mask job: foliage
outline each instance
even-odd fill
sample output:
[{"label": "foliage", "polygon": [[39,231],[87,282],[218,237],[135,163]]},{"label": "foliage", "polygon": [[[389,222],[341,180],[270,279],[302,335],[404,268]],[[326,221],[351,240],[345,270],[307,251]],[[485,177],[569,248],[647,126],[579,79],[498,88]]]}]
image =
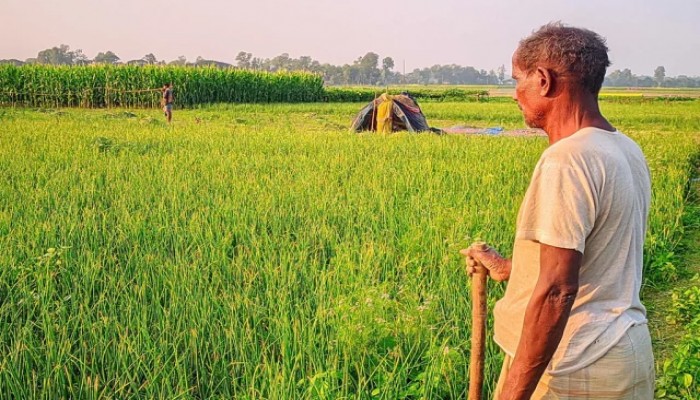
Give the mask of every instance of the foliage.
[{"label": "foliage", "polygon": [[700,341],[700,288],[700,276],[696,275],[693,279],[694,284],[686,289],[673,291],[673,308],[672,314],[668,316],[667,321],[673,324],[684,324],[687,333],[675,347],[671,357],[663,362],[663,367],[659,377],[657,392],[657,398],[665,399],[694,400],[700,391]]},{"label": "foliage", "polygon": [[663,85],[665,78],[665,68],[662,66],[658,66],[654,71],[654,78],[657,83],[659,87]]},{"label": "foliage", "polygon": [[34,62],[41,64],[64,65],[81,65],[87,63],[87,58],[80,49],[73,51],[71,51],[69,46],[62,44],[62,45],[40,51],[37,56]]},{"label": "foliage", "polygon": [[658,378],[657,385],[656,398],[660,399],[681,400],[696,400],[700,389],[700,340],[698,333],[700,330],[700,321],[696,320],[693,324],[689,326],[689,333],[684,336],[680,343],[676,346],[671,358],[665,361],[661,371],[657,371]]},{"label": "foliage", "polygon": [[667,321],[672,324],[689,323],[695,319],[700,318],[700,274],[693,277],[692,281],[697,282],[697,285],[681,290],[674,290],[672,294],[672,302],[673,306],[671,315],[667,316]]},{"label": "foliage", "polygon": [[111,51],[106,51],[108,52],[101,52],[96,55],[93,61],[94,63],[99,64],[116,64],[120,59],[120,57],[119,57]]},{"label": "foliage", "polygon": [[[700,276],[696,274],[693,278],[685,282],[679,282],[677,287],[671,291],[671,306],[665,322],[673,325],[673,329],[684,333],[681,339],[673,345],[673,352],[663,361],[661,371],[657,371],[658,377],[656,397],[661,399],[684,400],[695,400],[700,391]],[[700,227],[700,207],[697,190],[698,185],[697,176],[688,185],[688,205],[683,220],[683,224],[691,229],[696,230]],[[685,247],[692,247],[682,249],[689,253],[688,259],[684,261],[692,266],[697,255],[697,245],[692,236],[684,240]],[[696,173],[700,167],[700,151],[694,154],[692,162]],[[690,234],[697,235],[697,231]]]}]

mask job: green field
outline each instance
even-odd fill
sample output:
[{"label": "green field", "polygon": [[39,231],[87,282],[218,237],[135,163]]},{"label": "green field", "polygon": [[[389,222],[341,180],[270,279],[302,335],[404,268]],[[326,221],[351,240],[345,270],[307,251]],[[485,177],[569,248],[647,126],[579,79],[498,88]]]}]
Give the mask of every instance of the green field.
[{"label": "green field", "polygon": [[[0,109],[0,398],[146,398],[339,399],[466,398],[470,335],[469,288],[458,251],[478,236],[509,255],[517,209],[539,154],[546,146],[547,139],[398,133],[390,136],[346,133],[351,120],[362,104],[222,105],[175,112],[172,126],[165,125],[162,113],[152,110]],[[640,142],[652,170],[654,194],[646,250],[646,302],[658,316],[678,281],[689,288],[690,246],[683,245],[700,220],[687,195],[693,167],[700,154],[700,101],[627,104],[603,101],[603,110],[613,124]],[[686,305],[670,329],[665,321],[650,321],[656,344],[665,350],[657,356],[661,397],[690,399],[699,390],[700,372],[692,339],[700,302],[685,301],[681,292],[677,303]],[[466,125],[514,129],[524,127],[518,110],[512,102],[423,103],[423,108],[432,126]],[[486,369],[489,394],[499,371],[501,356],[495,344],[488,343]],[[667,343],[667,331],[688,332],[690,338]],[[502,294],[502,285],[490,285],[490,305]]]}]

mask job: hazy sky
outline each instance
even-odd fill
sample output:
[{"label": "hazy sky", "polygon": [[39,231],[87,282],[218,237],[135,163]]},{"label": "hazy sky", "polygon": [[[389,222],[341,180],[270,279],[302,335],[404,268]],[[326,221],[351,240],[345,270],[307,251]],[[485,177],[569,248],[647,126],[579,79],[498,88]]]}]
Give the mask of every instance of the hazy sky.
[{"label": "hazy sky", "polygon": [[417,67],[452,63],[490,70],[504,64],[510,70],[510,57],[519,40],[541,25],[554,20],[592,29],[607,38],[614,69],[631,68],[634,74],[652,75],[655,66],[664,65],[668,76],[685,75],[700,76],[700,0],[485,0],[481,1],[459,0],[298,0],[294,1],[266,0],[0,0],[0,58],[24,59],[35,56],[39,50],[63,44],[81,50],[91,59],[100,51],[112,50],[124,61],[140,58],[151,51],[159,59],[172,60],[182,55],[193,61],[197,56],[232,63],[238,51],[252,52],[256,57],[270,58],[285,52],[294,57],[307,55],[322,62],[337,64],[349,63],[369,51],[394,58],[397,70],[401,71],[405,60],[407,73]]}]

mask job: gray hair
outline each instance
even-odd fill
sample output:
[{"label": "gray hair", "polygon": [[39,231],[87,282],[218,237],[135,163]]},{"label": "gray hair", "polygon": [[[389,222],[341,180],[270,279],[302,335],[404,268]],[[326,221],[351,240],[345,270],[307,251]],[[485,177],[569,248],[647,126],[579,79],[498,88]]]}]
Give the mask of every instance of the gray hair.
[{"label": "gray hair", "polygon": [[528,37],[520,41],[514,60],[517,66],[528,74],[536,70],[540,66],[552,69],[556,73],[562,75],[568,75],[578,80],[581,85],[592,93],[597,95],[601,89],[606,70],[610,63],[605,39],[594,32],[586,29],[564,26],[560,21],[545,25]]}]

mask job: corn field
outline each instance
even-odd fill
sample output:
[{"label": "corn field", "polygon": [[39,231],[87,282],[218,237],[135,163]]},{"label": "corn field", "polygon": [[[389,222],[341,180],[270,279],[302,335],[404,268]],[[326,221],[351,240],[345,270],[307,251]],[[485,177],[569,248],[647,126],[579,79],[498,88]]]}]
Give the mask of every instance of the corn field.
[{"label": "corn field", "polygon": [[178,107],[188,108],[204,104],[231,102],[235,103],[310,102],[322,100],[324,95],[323,81],[321,76],[303,72],[287,72],[273,73],[233,69],[221,69],[210,67],[195,68],[167,66],[113,66],[109,65],[77,66],[28,65],[24,66],[0,65],[0,105],[47,108],[70,107],[98,108],[109,107],[148,108],[159,106],[161,98],[160,88],[170,81],[174,86],[174,93]]}]

